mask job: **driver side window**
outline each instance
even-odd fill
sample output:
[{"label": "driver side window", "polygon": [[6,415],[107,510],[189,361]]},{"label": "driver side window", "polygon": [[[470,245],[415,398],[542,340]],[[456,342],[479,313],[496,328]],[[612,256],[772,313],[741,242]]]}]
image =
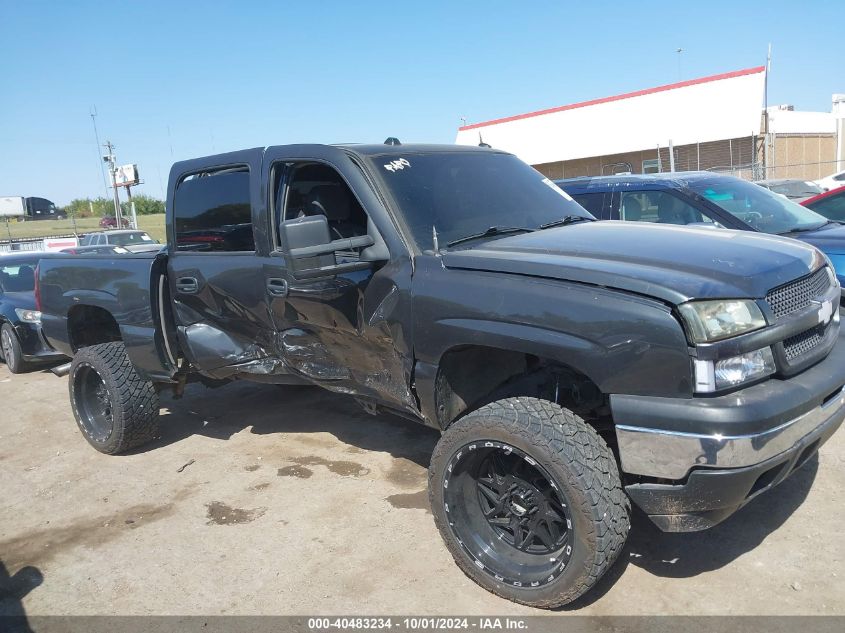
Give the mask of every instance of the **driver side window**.
[{"label": "driver side window", "polygon": [[[321,215],[326,216],[331,239],[335,240],[363,236],[367,234],[367,216],[355,195],[337,171],[327,165],[319,163],[290,163],[275,166],[274,173],[275,192],[274,196],[276,213],[280,222],[297,218]],[[353,261],[358,259],[360,249],[344,251],[337,251],[336,258],[338,263]]]}]

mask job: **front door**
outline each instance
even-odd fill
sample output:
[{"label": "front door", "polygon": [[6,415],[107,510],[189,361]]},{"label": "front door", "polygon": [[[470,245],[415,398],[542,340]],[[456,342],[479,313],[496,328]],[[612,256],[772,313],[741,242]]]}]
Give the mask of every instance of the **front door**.
[{"label": "front door", "polygon": [[[410,283],[410,257],[388,257],[387,247],[374,220],[373,206],[380,204],[360,167],[338,148],[325,148],[325,156],[311,156],[302,159],[294,146],[267,149],[263,168],[265,182],[270,182],[273,252],[264,270],[271,311],[278,334],[277,347],[287,366],[309,380],[331,390],[360,396],[366,400],[415,413],[419,410],[410,388],[413,365],[408,294]],[[345,264],[346,271],[309,279],[298,278],[292,271],[292,261],[279,235],[278,226],[283,221],[313,215],[326,216],[331,240],[372,235],[386,256],[381,261],[362,263],[362,248],[340,251],[328,256],[330,263]],[[382,206],[378,217],[386,217]],[[274,293],[274,284],[283,287]]]},{"label": "front door", "polygon": [[237,373],[250,371],[250,365],[263,362],[274,353],[274,324],[268,313],[262,261],[256,246],[254,219],[262,217],[257,211],[262,149],[255,149],[179,164],[174,169],[184,166],[184,172],[171,178],[168,213],[170,254],[168,265],[168,276],[174,308],[179,343],[193,365],[207,375],[223,378]]}]

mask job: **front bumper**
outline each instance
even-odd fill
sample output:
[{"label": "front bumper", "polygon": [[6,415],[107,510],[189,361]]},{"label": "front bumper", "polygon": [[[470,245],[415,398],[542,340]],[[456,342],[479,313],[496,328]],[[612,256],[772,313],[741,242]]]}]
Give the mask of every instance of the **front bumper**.
[{"label": "front bumper", "polygon": [[812,367],[788,379],[772,379],[724,396],[709,398],[676,399],[615,395],[610,397],[623,473],[658,480],[630,484],[625,488],[633,501],[643,509],[661,529],[669,531],[693,531],[707,528],[721,521],[754,496],[778,483],[813,454],[845,420],[845,333],[840,332],[835,346],[826,358]]},{"label": "front bumper", "polygon": [[47,362],[64,358],[65,356],[51,348],[43,334],[40,325],[27,323],[25,324],[19,324],[14,327],[21,349],[24,360],[28,362]]}]

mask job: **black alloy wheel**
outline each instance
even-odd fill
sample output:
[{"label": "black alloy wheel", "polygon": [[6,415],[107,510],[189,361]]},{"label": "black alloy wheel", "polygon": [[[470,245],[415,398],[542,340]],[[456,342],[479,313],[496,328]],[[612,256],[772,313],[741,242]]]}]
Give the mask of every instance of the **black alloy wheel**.
[{"label": "black alloy wheel", "polygon": [[76,401],[79,414],[79,421],[85,433],[95,442],[102,443],[106,441],[112,433],[114,421],[111,396],[105,382],[98,372],[91,365],[83,364],[78,368],[76,379],[73,386],[75,392],[74,396]]},{"label": "black alloy wheel", "polygon": [[537,587],[553,581],[566,567],[571,557],[574,534],[566,498],[552,476],[524,451],[498,441],[482,440],[462,446],[450,460],[444,480],[444,496],[451,530],[462,547],[478,567],[499,581],[517,587]]}]

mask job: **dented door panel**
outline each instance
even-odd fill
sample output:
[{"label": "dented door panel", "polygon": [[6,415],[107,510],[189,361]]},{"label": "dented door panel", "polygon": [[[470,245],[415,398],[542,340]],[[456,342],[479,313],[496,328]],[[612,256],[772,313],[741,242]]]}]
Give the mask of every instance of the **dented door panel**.
[{"label": "dented door panel", "polygon": [[410,389],[413,368],[410,334],[404,325],[411,322],[407,309],[411,265],[394,261],[375,272],[367,270],[326,278],[305,281],[289,278],[289,292],[286,298],[271,298],[271,309],[278,330],[277,349],[280,357],[290,370],[330,390],[359,396],[418,415],[417,402]]},{"label": "dented door panel", "polygon": [[[193,365],[203,372],[216,377],[223,377],[231,372],[217,370],[225,367],[273,356],[275,336],[273,320],[268,313],[260,258],[253,254],[232,254],[210,255],[181,253],[171,263],[169,274],[180,343]],[[193,293],[179,292],[178,281],[186,278],[197,279],[197,291]]]}]

